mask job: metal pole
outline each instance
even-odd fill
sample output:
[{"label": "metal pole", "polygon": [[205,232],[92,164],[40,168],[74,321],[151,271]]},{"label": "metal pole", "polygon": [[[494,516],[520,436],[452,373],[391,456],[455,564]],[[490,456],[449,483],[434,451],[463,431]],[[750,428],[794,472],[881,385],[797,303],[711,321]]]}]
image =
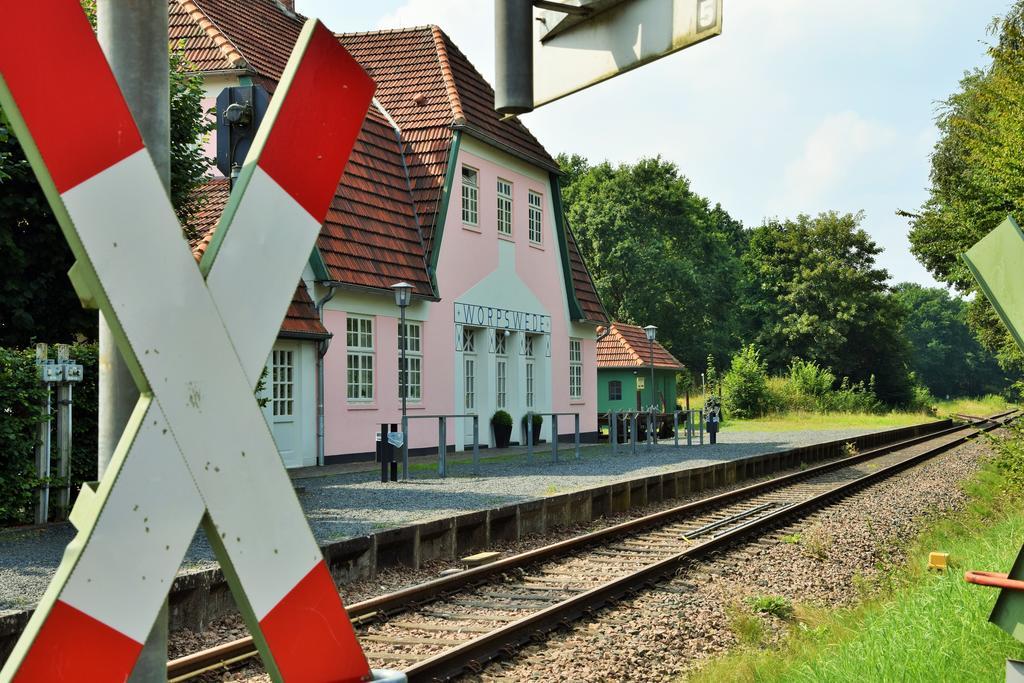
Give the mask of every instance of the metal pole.
[{"label": "metal pole", "polygon": [[632,454],[636,456],[637,428],[637,421],[638,413],[630,413],[630,437]]},{"label": "metal pole", "polygon": [[[97,0],[98,39],[124,96],[160,178],[168,192],[170,185],[170,113],[167,3],[163,0]],[[112,330],[100,314],[99,326],[98,477],[102,478],[138,399],[138,390],[125,362],[117,348]],[[168,607],[165,601],[129,679],[135,682],[166,681]]]},{"label": "metal pole", "polygon": [[[56,429],[57,435],[57,468],[58,476],[63,482],[57,492],[56,500],[57,514],[57,519],[66,519],[69,513],[70,495],[71,460],[72,438],[72,384],[65,379],[57,387]],[[64,364],[69,362],[69,347],[65,344],[57,344],[57,363]]]},{"label": "metal pole", "polygon": [[678,428],[679,426],[679,417],[680,411],[677,410],[673,412],[673,428],[674,446],[677,447],[679,446]]},{"label": "metal pole", "polygon": [[553,463],[559,463],[558,456],[558,415],[553,413],[552,416],[552,445]]},{"label": "metal pole", "polygon": [[655,374],[654,363],[653,346],[654,340],[649,338],[649,352],[651,376],[651,406],[654,406],[656,401],[655,386]]},{"label": "metal pole", "polygon": [[402,453],[402,460],[403,480],[409,480],[409,432],[408,428],[409,424],[407,415],[403,414],[401,424],[401,428],[403,436]]},{"label": "metal pole", "polygon": [[533,436],[534,432],[533,419],[533,412],[528,410],[527,417],[527,446],[528,464],[532,465],[533,461]]},{"label": "metal pole", "polygon": [[36,472],[40,482],[38,488],[34,520],[37,525],[45,524],[48,520],[49,512],[49,488],[51,441],[51,387],[44,373],[44,366],[49,362],[48,355],[48,346],[44,343],[37,343],[36,348],[36,366],[39,380],[45,386],[45,396],[42,407],[43,416],[37,427],[36,458]]},{"label": "metal pole", "polygon": [[402,450],[403,480],[407,480],[409,476],[408,445],[407,395],[408,375],[408,370],[406,358],[407,334],[405,315],[406,308],[403,304],[400,308],[400,334],[401,356],[401,398],[403,445]]},{"label": "metal pole", "polygon": [[533,110],[533,58],[532,54],[533,26],[533,3],[529,0],[495,0],[495,108],[501,114],[517,114]]},{"label": "metal pole", "polygon": [[473,447],[473,471],[474,475],[479,475],[479,459],[480,455],[479,444],[479,415],[473,415],[473,438],[474,442]]},{"label": "metal pole", "polygon": [[688,410],[687,413],[686,429],[687,431],[687,446],[692,446],[693,430],[693,421],[694,415],[696,411]]},{"label": "metal pole", "polygon": [[613,456],[617,454],[618,442],[618,436],[617,413],[613,409],[609,414],[610,416],[610,424],[609,433],[612,444],[612,454]]},{"label": "metal pole", "polygon": [[703,409],[698,412],[699,436],[699,444],[702,445],[704,444],[704,422]]},{"label": "metal pole", "polygon": [[439,447],[438,454],[438,472],[440,477],[444,478],[446,474],[446,417],[439,417],[438,438]]},{"label": "metal pole", "polygon": [[577,461],[580,457],[580,418],[579,413],[575,413],[574,417],[575,427],[575,451],[574,456]]}]

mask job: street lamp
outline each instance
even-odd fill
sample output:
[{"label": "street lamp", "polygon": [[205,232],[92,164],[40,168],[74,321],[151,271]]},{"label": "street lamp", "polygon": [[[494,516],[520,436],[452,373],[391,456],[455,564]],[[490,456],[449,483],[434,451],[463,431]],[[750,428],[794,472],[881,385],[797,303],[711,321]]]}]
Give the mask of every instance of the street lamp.
[{"label": "street lamp", "polygon": [[403,442],[402,452],[403,456],[403,480],[408,478],[408,439],[407,396],[408,372],[406,359],[407,343],[406,310],[411,300],[413,285],[403,281],[390,286],[394,293],[396,305],[400,308],[399,342],[400,346],[400,384]]},{"label": "street lamp", "polygon": [[[653,345],[656,337],[657,327],[653,325],[649,325],[644,328],[649,344],[649,354],[651,374],[651,386],[650,386],[652,401],[652,412],[655,404],[655,385],[654,362],[654,356]],[[653,434],[648,434],[648,438],[653,445],[654,439]],[[654,421],[652,416],[650,429],[653,433],[654,427]]]}]

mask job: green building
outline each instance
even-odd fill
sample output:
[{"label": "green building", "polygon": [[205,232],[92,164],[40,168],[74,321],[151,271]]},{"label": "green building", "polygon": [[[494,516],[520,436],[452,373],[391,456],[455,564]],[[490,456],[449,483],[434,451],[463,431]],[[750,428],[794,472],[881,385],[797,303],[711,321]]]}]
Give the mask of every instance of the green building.
[{"label": "green building", "polygon": [[[673,410],[677,401],[676,374],[684,369],[683,365],[656,341],[649,343],[644,329],[636,326],[615,322],[597,344],[598,412],[603,413],[613,410],[619,411],[644,409],[656,404],[663,413]],[[654,369],[654,381],[652,386],[651,375],[652,357]]]}]

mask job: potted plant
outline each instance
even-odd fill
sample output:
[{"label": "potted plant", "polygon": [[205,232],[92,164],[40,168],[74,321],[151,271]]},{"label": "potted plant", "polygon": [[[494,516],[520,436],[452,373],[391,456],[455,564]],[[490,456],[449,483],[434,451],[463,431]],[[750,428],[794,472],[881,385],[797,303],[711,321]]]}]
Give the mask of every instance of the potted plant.
[{"label": "potted plant", "polygon": [[512,429],[512,419],[510,414],[503,410],[498,410],[493,415],[491,421],[495,439],[495,448],[508,448]]},{"label": "potted plant", "polygon": [[[540,433],[543,422],[543,416],[537,414],[533,414],[533,429],[532,434],[534,446],[540,443]],[[528,424],[528,415],[523,415],[521,422],[523,433],[523,443],[526,443],[529,435]]]}]

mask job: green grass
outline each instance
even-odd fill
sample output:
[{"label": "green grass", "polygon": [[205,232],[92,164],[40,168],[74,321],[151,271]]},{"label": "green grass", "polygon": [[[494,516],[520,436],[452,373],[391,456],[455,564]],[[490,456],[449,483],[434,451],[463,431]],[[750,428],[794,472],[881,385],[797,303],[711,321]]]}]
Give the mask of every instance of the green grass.
[{"label": "green grass", "polygon": [[963,398],[944,401],[940,401],[936,404],[937,414],[944,417],[957,413],[978,416],[987,416],[1010,409],[1013,405],[1000,396],[990,395],[978,398]]},{"label": "green grass", "polygon": [[825,414],[797,412],[779,414],[757,419],[746,420],[728,419],[722,423],[722,431],[742,431],[775,432],[807,430],[860,429],[875,429],[879,430],[904,426],[926,422],[935,418],[928,414],[917,412],[894,412],[883,414],[853,413],[833,413]]},{"label": "green grass", "polygon": [[[964,510],[934,523],[907,547],[908,563],[891,571],[884,580],[866,588],[862,580],[855,588],[866,601],[851,609],[829,610],[798,604],[783,643],[773,650],[764,649],[764,640],[747,616],[730,615],[730,623],[736,626],[741,648],[710,663],[689,679],[702,682],[737,681],[816,683],[820,681],[1003,681],[1005,658],[1024,658],[1024,646],[987,621],[998,591],[967,584],[963,579],[964,569],[1004,571],[1014,562],[1024,531],[1024,497],[1019,492],[1013,495],[1002,491],[1003,481],[990,466],[967,486],[972,500]],[[951,568],[946,574],[931,573],[926,568],[929,550],[950,552]]]}]

